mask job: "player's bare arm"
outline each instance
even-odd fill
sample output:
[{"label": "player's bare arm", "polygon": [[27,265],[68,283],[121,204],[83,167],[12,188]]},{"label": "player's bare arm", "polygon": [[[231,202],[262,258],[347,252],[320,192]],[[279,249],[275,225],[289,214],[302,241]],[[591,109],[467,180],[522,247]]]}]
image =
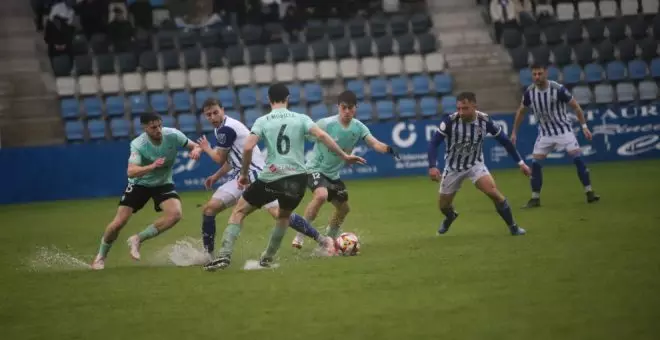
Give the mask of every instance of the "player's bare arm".
[{"label": "player's bare arm", "polygon": [[206,178],[204,184],[205,185],[205,189],[209,190],[220,178],[224,176],[232,170],[232,168],[229,162],[225,162],[223,166],[217,171],[213,174]]},{"label": "player's bare arm", "polygon": [[155,169],[163,166],[166,158],[158,158],[152,163],[148,165],[144,166],[140,166],[136,164],[129,163],[127,170],[127,177],[130,178],[141,177],[154,170]]},{"label": "player's bare arm", "polygon": [[186,147],[189,151],[189,158],[196,160],[200,158],[202,150],[200,146],[200,145],[189,139],[186,145]]},{"label": "player's bare arm", "polygon": [[340,156],[344,161],[350,164],[356,163],[361,164],[366,164],[366,160],[360,157],[348,154],[341,149],[328,134],[317,126],[313,126],[309,131],[310,135],[311,134],[324,144],[333,152]]},{"label": "player's bare arm", "polygon": [[227,149],[216,148],[216,149],[211,148],[210,144],[207,139],[205,135],[198,139],[201,150],[205,152],[212,160],[218,164],[222,165],[227,162],[228,153]]},{"label": "player's bare arm", "polygon": [[437,167],[437,150],[443,141],[445,137],[441,132],[437,131],[433,135],[431,140],[428,146],[427,156],[429,164],[429,168],[428,173],[431,180],[437,182],[441,181],[442,177],[441,172]]},{"label": "player's bare arm", "polygon": [[248,171],[249,171],[252,160],[253,150],[259,141],[259,136],[253,134],[249,134],[245,141],[242,159],[240,174],[238,182],[239,187],[248,185],[249,183]]},{"label": "player's bare arm", "polygon": [[516,144],[517,136],[517,132],[523,120],[525,111],[525,107],[522,103],[520,105],[516,112],[514,120],[513,128],[510,139],[511,141],[514,145]]},{"label": "player's bare arm", "polygon": [[365,138],[365,140],[366,144],[373,149],[380,153],[387,153],[391,154],[397,159],[399,159],[399,155],[398,151],[394,148],[384,143],[383,143],[371,135],[370,135]]},{"label": "player's bare arm", "polygon": [[581,126],[584,135],[587,140],[591,140],[592,139],[592,135],[588,127],[584,113],[581,107],[574,98],[569,101],[569,106],[573,109],[576,114]]}]

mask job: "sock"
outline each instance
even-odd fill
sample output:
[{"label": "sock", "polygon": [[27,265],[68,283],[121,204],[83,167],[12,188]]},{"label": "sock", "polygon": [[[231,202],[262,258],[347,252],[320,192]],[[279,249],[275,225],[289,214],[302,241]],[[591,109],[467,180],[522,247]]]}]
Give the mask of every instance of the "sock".
[{"label": "sock", "polygon": [[340,233],[340,226],[328,226],[328,227],[326,230],[326,235],[334,239],[338,237]]},{"label": "sock", "polygon": [[112,245],[112,241],[111,243],[106,243],[103,237],[102,237],[98,253],[101,257],[105,258],[109,252]]},{"label": "sock", "polygon": [[214,250],[214,242],[215,238],[216,228],[215,216],[209,216],[203,215],[202,231],[203,243],[205,249],[208,253],[212,253]]},{"label": "sock", "polygon": [[143,242],[154,237],[158,235],[159,233],[158,229],[152,224],[153,225],[150,225],[141,232],[137,234],[141,242]]},{"label": "sock", "polygon": [[585,188],[585,191],[591,191],[591,185],[589,171],[586,166],[586,165],[580,156],[578,156],[573,159],[573,161],[577,169],[577,173],[579,178],[581,182]]},{"label": "sock", "polygon": [[530,180],[531,187],[532,191],[532,198],[540,198],[540,193],[541,191],[543,178],[542,177],[542,167],[539,161],[533,160],[532,163],[532,174]]},{"label": "sock", "polygon": [[456,213],[452,205],[451,207],[441,208],[441,212],[449,219],[452,219],[456,218]]},{"label": "sock", "polygon": [[240,233],[241,228],[241,224],[229,224],[223,233],[223,237],[221,243],[221,248],[219,252],[219,256],[231,256],[232,254],[234,244]]},{"label": "sock", "polygon": [[306,220],[301,216],[293,212],[290,217],[289,222],[289,226],[295,230],[313,239],[318,241],[320,237],[319,232]]},{"label": "sock", "polygon": [[271,235],[268,245],[263,257],[272,258],[276,254],[280,247],[283,238],[286,232],[286,228],[281,228],[276,225],[273,229]]},{"label": "sock", "polygon": [[498,213],[506,223],[509,226],[514,226],[515,224],[510,207],[507,200],[505,199],[504,201],[496,203],[496,208]]}]

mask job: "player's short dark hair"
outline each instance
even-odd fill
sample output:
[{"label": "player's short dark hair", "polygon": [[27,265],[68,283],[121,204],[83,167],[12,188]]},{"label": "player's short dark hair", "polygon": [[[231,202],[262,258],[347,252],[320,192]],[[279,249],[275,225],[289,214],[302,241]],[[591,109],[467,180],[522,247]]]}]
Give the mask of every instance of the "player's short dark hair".
[{"label": "player's short dark hair", "polygon": [[547,68],[547,66],[545,64],[535,63],[531,65],[530,69],[532,70],[537,69],[541,69],[546,70]]},{"label": "player's short dark hair", "polygon": [[140,123],[144,125],[148,124],[155,121],[160,121],[161,119],[160,115],[156,113],[152,112],[148,112],[150,113],[145,113],[140,116]]},{"label": "player's short dark hair", "polygon": [[214,98],[210,97],[212,98],[208,98],[203,102],[202,107],[202,111],[214,106],[218,106],[221,108],[223,107],[221,103],[218,99]]},{"label": "player's short dark hair", "polygon": [[342,103],[352,107],[352,106],[356,106],[357,102],[357,97],[355,93],[351,91],[343,91],[338,97],[338,104],[342,104]]},{"label": "player's short dark hair", "polygon": [[471,103],[476,103],[476,94],[473,92],[460,92],[457,97],[457,101],[464,101],[466,100]]},{"label": "player's short dark hair", "polygon": [[269,87],[268,92],[268,96],[270,103],[285,103],[289,95],[289,91],[287,87],[283,84],[278,83],[273,85]]}]

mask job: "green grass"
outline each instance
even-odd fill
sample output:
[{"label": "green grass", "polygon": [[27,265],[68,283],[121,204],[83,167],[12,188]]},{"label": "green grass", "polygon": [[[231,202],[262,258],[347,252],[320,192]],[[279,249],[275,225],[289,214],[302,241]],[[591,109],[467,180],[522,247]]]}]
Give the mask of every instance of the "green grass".
[{"label": "green grass", "polygon": [[[275,270],[241,271],[245,259],[255,259],[264,247],[273,222],[264,211],[249,217],[239,240],[233,266],[225,272],[207,273],[198,268],[154,265],[158,251],[186,236],[199,237],[201,216],[196,205],[208,199],[210,192],[184,193],[184,219],[175,229],[143,245],[143,263],[132,263],[123,240],[149,223],[157,215],[148,208],[133,218],[110,253],[104,272],[58,268],[30,270],[30,261],[39,246],[55,246],[88,262],[96,251],[103,228],[115,212],[117,198],[0,207],[0,291],[0,327],[3,339],[343,339],[660,339],[659,315],[660,249],[659,161],[592,165],[593,185],[604,198],[596,205],[587,205],[573,167],[546,167],[542,209],[528,211],[519,208],[529,196],[528,181],[516,171],[497,171],[494,176],[513,207],[516,219],[529,233],[523,237],[511,237],[488,199],[465,182],[455,204],[461,215],[449,233],[439,238],[434,234],[441,217],[436,208],[437,185],[422,177],[349,182],[352,210],[344,229],[358,232],[364,244],[361,256],[349,258],[311,258],[310,242],[300,255],[288,246],[294,232],[289,231],[280,254],[281,267]],[[316,225],[326,223],[331,207],[324,207]],[[219,229],[224,229],[227,211],[218,217]]]}]

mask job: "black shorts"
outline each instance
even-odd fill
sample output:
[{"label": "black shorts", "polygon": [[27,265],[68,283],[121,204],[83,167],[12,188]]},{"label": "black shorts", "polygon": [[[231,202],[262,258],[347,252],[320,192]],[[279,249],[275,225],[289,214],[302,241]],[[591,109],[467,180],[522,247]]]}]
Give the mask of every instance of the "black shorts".
[{"label": "black shorts", "polygon": [[250,205],[259,208],[275,200],[277,200],[281,209],[292,211],[296,209],[304,197],[305,191],[306,174],[300,174],[279,179],[272,182],[264,182],[258,179],[245,190],[242,196]]},{"label": "black shorts", "polygon": [[118,205],[132,207],[134,213],[142,209],[149,199],[153,199],[155,212],[161,212],[160,204],[164,201],[171,198],[181,199],[176,191],[174,184],[169,184],[153,187],[148,187],[140,185],[128,184]]},{"label": "black shorts", "polygon": [[317,188],[322,187],[326,188],[328,192],[327,202],[336,201],[342,203],[348,201],[348,194],[345,183],[339,179],[333,180],[322,174],[322,173],[316,172],[308,174],[307,185],[313,193]]}]

